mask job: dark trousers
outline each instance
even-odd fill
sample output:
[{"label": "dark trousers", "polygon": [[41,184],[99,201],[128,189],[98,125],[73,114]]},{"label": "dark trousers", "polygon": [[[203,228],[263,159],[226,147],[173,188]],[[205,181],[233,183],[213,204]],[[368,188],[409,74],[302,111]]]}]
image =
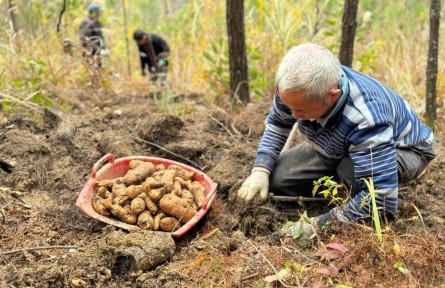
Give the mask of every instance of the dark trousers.
[{"label": "dark trousers", "polygon": [[[354,170],[352,160],[349,156],[345,156],[337,167],[332,167],[327,165],[308,144],[302,143],[280,155],[270,179],[270,186],[269,190],[276,195],[312,197],[313,181],[325,176],[333,176],[338,179],[347,186],[351,190],[353,195],[359,192],[360,188],[359,183],[355,181],[354,174]],[[415,147],[405,148],[397,148],[397,158],[399,183],[406,183],[416,178],[422,173],[429,163],[435,156],[432,146],[428,144],[424,143],[417,148]]]}]

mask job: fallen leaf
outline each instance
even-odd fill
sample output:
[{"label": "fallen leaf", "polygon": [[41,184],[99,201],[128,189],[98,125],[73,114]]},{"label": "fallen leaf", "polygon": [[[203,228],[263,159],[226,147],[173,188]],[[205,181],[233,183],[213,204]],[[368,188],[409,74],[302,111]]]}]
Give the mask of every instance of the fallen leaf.
[{"label": "fallen leaf", "polygon": [[202,263],[206,258],[207,257],[207,253],[203,253],[199,254],[196,258],[194,263],[196,267],[200,266]]},{"label": "fallen leaf", "polygon": [[280,280],[284,280],[288,277],[289,273],[289,269],[283,269],[278,272],[278,273],[273,275],[267,276],[264,279],[264,281],[268,283],[272,283],[277,281]]},{"label": "fallen leaf", "polygon": [[366,269],[363,269],[360,271],[360,275],[363,280],[367,280],[371,279],[371,272]]},{"label": "fallen leaf", "polygon": [[312,271],[317,274],[320,274],[326,276],[330,276],[330,272],[328,268],[314,268]]},{"label": "fallen leaf", "polygon": [[394,251],[396,255],[399,255],[401,252],[401,248],[399,244],[395,242],[393,248]]},{"label": "fallen leaf", "polygon": [[325,287],[323,283],[319,282],[315,283],[314,283],[312,287],[313,288],[324,288]]},{"label": "fallen leaf", "polygon": [[320,257],[323,260],[330,260],[339,259],[343,257],[344,255],[348,250],[344,245],[337,243],[330,243],[324,246],[324,248],[320,248],[315,255]]},{"label": "fallen leaf", "polygon": [[314,273],[323,275],[325,276],[334,277],[338,276],[338,272],[339,272],[337,268],[336,267],[331,265],[327,269],[326,267],[314,268],[312,270]]},{"label": "fallen leaf", "polygon": [[342,256],[342,252],[341,252],[337,250],[333,250],[324,248],[320,248],[315,255],[320,257],[322,261],[323,260],[328,260],[340,259]]},{"label": "fallen leaf", "polygon": [[329,244],[324,245],[328,248],[340,251],[343,253],[341,254],[345,254],[348,250],[343,244],[335,243],[327,243]]}]

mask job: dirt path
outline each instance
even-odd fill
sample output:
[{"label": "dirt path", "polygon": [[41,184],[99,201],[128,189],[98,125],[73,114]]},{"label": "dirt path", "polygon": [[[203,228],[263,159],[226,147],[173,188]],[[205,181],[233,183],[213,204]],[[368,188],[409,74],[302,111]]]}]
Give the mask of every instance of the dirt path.
[{"label": "dirt path", "polygon": [[[107,108],[88,111],[76,111],[69,115],[52,110],[47,112],[44,123],[37,123],[0,114],[0,220],[2,224],[0,230],[0,287],[264,287],[264,278],[286,267],[291,268],[283,278],[286,284],[307,287],[329,287],[329,279],[337,284],[347,284],[356,287],[384,287],[422,284],[436,286],[444,283],[445,253],[445,198],[442,188],[445,182],[442,170],[445,164],[441,147],[442,139],[438,141],[438,156],[424,177],[401,188],[400,199],[401,220],[385,233],[387,247],[382,252],[371,233],[353,229],[336,230],[336,240],[349,248],[348,258],[335,258],[327,262],[315,256],[316,248],[301,251],[283,246],[273,234],[288,219],[296,219],[296,211],[321,209],[312,205],[291,208],[269,203],[263,206],[240,209],[229,201],[229,195],[249,172],[255,156],[255,149],[262,131],[263,120],[269,109],[268,103],[252,105],[244,112],[231,115],[214,107],[204,107],[194,95],[191,101],[196,101],[196,110],[183,119],[170,115],[157,114],[148,96],[120,99]],[[128,273],[116,273],[115,245],[110,235],[120,238],[127,234],[123,231],[90,218],[74,206],[78,194],[90,176],[92,166],[107,152],[119,157],[138,155],[164,157],[200,168],[219,184],[217,200],[203,220],[183,237],[174,239],[175,251],[166,262],[146,270],[128,268]],[[410,272],[407,277],[392,266],[399,260]],[[393,252],[394,240],[402,247],[402,253]],[[143,234],[131,233],[134,239],[146,239]],[[208,238],[202,236],[212,231],[217,232]],[[426,233],[416,209],[420,210]],[[270,287],[281,287],[275,280]],[[326,244],[332,240],[326,236],[323,240]]]}]

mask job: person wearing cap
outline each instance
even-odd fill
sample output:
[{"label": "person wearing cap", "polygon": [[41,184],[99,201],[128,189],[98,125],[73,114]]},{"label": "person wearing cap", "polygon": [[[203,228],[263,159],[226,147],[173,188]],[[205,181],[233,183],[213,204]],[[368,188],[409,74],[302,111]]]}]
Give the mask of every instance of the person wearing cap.
[{"label": "person wearing cap", "polygon": [[170,48],[166,41],[158,35],[150,33],[147,33],[139,29],[136,29],[133,34],[133,38],[138,46],[140,58],[141,70],[142,75],[145,76],[146,74],[146,67],[148,68],[148,72],[152,75],[151,78],[153,81],[157,81],[158,75],[162,75],[162,79],[165,80],[166,75],[168,67],[168,59]]},{"label": "person wearing cap", "polygon": [[[256,160],[249,176],[237,192],[237,201],[246,204],[255,199],[262,203],[268,198],[270,190],[275,195],[312,197],[313,182],[325,176],[333,176],[335,180],[343,182],[351,192],[351,197],[344,203],[321,215],[315,215],[311,218],[305,217],[292,225],[282,229],[282,235],[289,237],[297,244],[303,246],[309,244],[314,237],[314,232],[319,232],[333,220],[343,223],[363,222],[368,224],[372,219],[373,215],[370,197],[371,189],[375,191],[375,203],[380,214],[390,220],[397,216],[398,194],[398,185],[415,179],[424,172],[430,161],[436,157],[433,148],[433,131],[421,121],[418,115],[400,95],[375,79],[342,65],[331,51],[319,45],[308,43],[293,47],[284,57],[278,69],[276,76],[277,81],[273,105],[267,118],[264,132],[258,147]],[[304,142],[286,151],[282,151],[292,129],[298,129]],[[363,179],[372,179],[374,189],[370,188]]]},{"label": "person wearing cap", "polygon": [[79,35],[81,44],[83,48],[89,51],[94,55],[98,55],[100,52],[100,55],[104,56],[109,54],[108,46],[107,45],[102,32],[103,25],[99,20],[104,10],[101,6],[95,3],[91,3],[87,8],[88,16],[84,18],[80,25],[79,30]]}]

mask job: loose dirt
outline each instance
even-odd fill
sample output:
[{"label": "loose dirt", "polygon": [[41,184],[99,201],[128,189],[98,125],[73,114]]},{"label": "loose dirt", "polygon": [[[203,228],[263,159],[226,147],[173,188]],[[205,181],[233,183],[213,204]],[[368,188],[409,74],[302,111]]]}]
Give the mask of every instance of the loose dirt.
[{"label": "loose dirt", "polygon": [[[177,106],[183,101],[193,101],[194,110],[183,117],[156,113],[156,108],[148,95],[120,99],[102,108],[76,110],[66,113],[53,108],[46,111],[42,121],[36,122],[11,116],[0,111],[0,238],[0,287],[267,287],[299,286],[304,287],[334,287],[339,284],[357,287],[375,287],[408,286],[437,287],[445,284],[445,195],[442,189],[445,185],[443,147],[443,135],[438,134],[436,149],[438,155],[425,175],[400,189],[400,219],[384,230],[384,244],[379,243],[374,233],[367,227],[336,227],[327,235],[322,235],[316,246],[301,250],[282,243],[276,233],[287,220],[297,220],[299,212],[307,210],[310,216],[325,208],[313,203],[285,205],[272,202],[257,206],[241,207],[234,202],[234,195],[241,182],[249,173],[255,158],[255,153],[270,103],[251,104],[242,111],[228,112],[216,107],[202,105],[198,95],[178,97]],[[75,207],[76,197],[90,177],[93,164],[108,152],[120,157],[138,155],[162,157],[185,163],[202,170],[218,184],[217,197],[210,211],[196,226],[181,237],[173,239],[173,251],[164,253],[165,261],[155,261],[147,266],[132,266],[131,261],[117,261],[116,255],[123,251],[121,239],[133,239],[132,246],[147,250],[144,245],[160,246],[149,235],[137,232],[129,233],[91,218]],[[328,260],[315,254],[323,245],[331,242],[343,245],[349,251]],[[280,280],[265,282],[265,278],[280,272]]]}]

